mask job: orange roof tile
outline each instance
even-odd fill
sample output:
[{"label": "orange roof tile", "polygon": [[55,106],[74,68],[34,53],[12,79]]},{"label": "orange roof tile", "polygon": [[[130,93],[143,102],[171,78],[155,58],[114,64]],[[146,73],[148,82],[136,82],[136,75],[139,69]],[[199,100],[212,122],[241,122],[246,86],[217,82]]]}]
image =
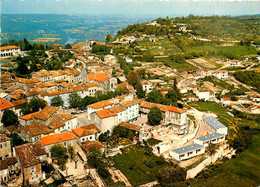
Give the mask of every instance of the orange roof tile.
[{"label": "orange roof tile", "polygon": [[100,133],[100,129],[94,124],[91,124],[84,126],[74,129],[73,130],[73,131],[78,137],[82,137],[98,133],[99,131]]},{"label": "orange roof tile", "polygon": [[82,146],[83,150],[87,152],[91,150],[92,149],[100,149],[104,147],[100,142],[96,141],[86,141],[82,143]]},{"label": "orange roof tile", "polygon": [[123,122],[119,124],[119,126],[124,127],[131,130],[138,131],[138,132],[143,128],[139,126],[131,123]]},{"label": "orange roof tile", "polygon": [[15,106],[18,106],[26,103],[27,101],[24,99],[19,99],[21,100],[14,101],[11,103]]},{"label": "orange roof tile", "polygon": [[56,114],[56,116],[64,121],[68,121],[72,119],[76,118],[76,116],[69,114]]},{"label": "orange roof tile", "polygon": [[108,112],[117,113],[122,112],[126,110],[122,105],[118,104],[119,105],[116,105],[108,109],[110,111]]},{"label": "orange roof tile", "polygon": [[10,103],[6,100],[4,99],[0,99],[0,110],[4,110],[9,108],[14,107],[14,105]]},{"label": "orange roof tile", "polygon": [[103,109],[103,110],[96,111],[96,113],[101,119],[114,116],[117,116],[117,113],[113,112],[111,112],[107,109]]},{"label": "orange roof tile", "polygon": [[230,98],[222,98],[222,100],[226,101],[230,100]]},{"label": "orange roof tile", "polygon": [[71,131],[67,131],[62,133],[46,136],[40,138],[41,145],[45,146],[46,145],[54,144],[66,141],[77,139],[76,135]]},{"label": "orange roof tile", "polygon": [[39,112],[39,113],[35,115],[35,118],[42,120],[46,121],[44,120],[46,120],[52,115],[59,109],[59,107],[47,106],[40,111]]},{"label": "orange roof tile", "polygon": [[31,136],[35,136],[43,134],[48,134],[52,132],[52,130],[48,128],[48,127],[43,124],[36,121],[31,122],[30,124],[23,127],[22,130]]},{"label": "orange roof tile", "polygon": [[24,120],[29,120],[39,112],[40,111],[32,113],[22,116],[18,117]]},{"label": "orange roof tile", "polygon": [[15,49],[18,49],[20,47],[14,46],[6,46],[4,47],[0,47],[0,50]]},{"label": "orange roof tile", "polygon": [[100,82],[104,82],[103,83],[107,80],[108,76],[106,73],[90,73],[89,75],[88,73],[88,78],[91,80],[95,80]]},{"label": "orange roof tile", "polygon": [[57,129],[61,127],[64,127],[65,125],[63,122],[56,118],[53,118],[52,120],[47,126],[52,129]]},{"label": "orange roof tile", "polygon": [[108,101],[104,100],[104,101],[97,102],[87,106],[93,108],[97,109],[105,107],[114,104]]}]

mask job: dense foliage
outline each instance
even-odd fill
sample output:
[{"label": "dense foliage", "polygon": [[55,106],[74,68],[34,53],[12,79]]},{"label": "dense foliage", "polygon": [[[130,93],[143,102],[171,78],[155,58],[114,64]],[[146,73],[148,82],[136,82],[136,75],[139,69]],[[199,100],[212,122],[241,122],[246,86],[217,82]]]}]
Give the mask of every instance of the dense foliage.
[{"label": "dense foliage", "polygon": [[156,107],[152,107],[150,110],[150,112],[148,114],[148,121],[150,125],[154,126],[160,124],[160,122],[162,119],[162,113],[160,109]]},{"label": "dense foliage", "polygon": [[248,85],[254,87],[259,93],[260,91],[260,73],[256,71],[236,71],[238,72],[234,73],[234,77],[238,80]]},{"label": "dense foliage", "polygon": [[5,127],[16,124],[17,122],[18,124],[18,118],[16,114],[11,110],[7,110],[9,109],[5,110],[4,109],[3,115],[1,121],[4,125]]}]

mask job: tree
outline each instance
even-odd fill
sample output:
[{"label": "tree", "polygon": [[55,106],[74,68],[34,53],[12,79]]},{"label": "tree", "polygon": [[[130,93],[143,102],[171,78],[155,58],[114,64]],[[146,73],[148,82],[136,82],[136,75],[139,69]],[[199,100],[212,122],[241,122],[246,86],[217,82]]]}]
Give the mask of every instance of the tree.
[{"label": "tree", "polygon": [[162,185],[160,186],[171,186],[171,183],[176,182],[185,181],[186,177],[186,170],[183,168],[178,166],[172,167],[166,167],[162,169],[160,169],[156,175],[156,177],[158,178],[158,182]]},{"label": "tree", "polygon": [[145,98],[145,91],[144,91],[142,86],[139,81],[136,85],[136,94],[138,98],[138,99],[143,98]]},{"label": "tree", "polygon": [[58,164],[62,169],[63,171],[63,167],[67,161],[66,156],[67,149],[61,144],[55,144],[57,145],[53,145],[50,150],[51,156],[52,159],[56,160]]},{"label": "tree", "polygon": [[160,91],[156,90],[153,90],[153,91],[147,94],[147,99],[145,99],[149,102],[157,103],[162,104],[165,99],[163,95],[162,95]]},{"label": "tree", "polygon": [[136,71],[132,70],[132,72],[131,70],[127,76],[127,79],[128,83],[134,86],[137,82],[138,80],[138,73]]},{"label": "tree", "polygon": [[106,41],[107,43],[111,41],[112,37],[113,36],[109,33],[106,37]]},{"label": "tree", "polygon": [[59,96],[55,96],[51,101],[51,106],[60,107],[58,106],[63,106],[64,103],[61,97],[58,95]]},{"label": "tree", "polygon": [[108,178],[110,174],[109,173],[107,169],[108,167],[108,162],[106,160],[105,156],[99,150],[95,149],[91,149],[88,153],[87,158],[87,164],[92,167],[97,169],[98,173],[100,174],[102,178]]},{"label": "tree", "polygon": [[48,103],[44,100],[40,98],[36,97],[36,98],[31,99],[29,103],[29,107],[31,108],[31,112],[35,112],[39,111],[39,110],[44,108],[47,104]]},{"label": "tree", "polygon": [[217,149],[218,149],[219,146],[217,144],[213,144],[211,142],[207,148],[207,151],[209,154],[211,156],[215,154]]},{"label": "tree", "polygon": [[18,122],[18,118],[16,114],[11,110],[10,110],[6,109],[8,110],[4,110],[3,115],[1,121],[4,125],[5,127],[16,124]]},{"label": "tree", "polygon": [[68,43],[65,45],[65,49],[71,49],[72,47],[70,43]]},{"label": "tree", "polygon": [[166,95],[165,94],[165,98],[169,99],[173,102],[176,103],[179,97],[177,92],[173,89],[170,89]]},{"label": "tree", "polygon": [[69,145],[68,144],[68,149],[67,147],[68,152],[70,155],[71,161],[75,155],[75,148],[73,146]]},{"label": "tree", "polygon": [[11,140],[11,143],[12,147],[18,146],[23,144],[26,143],[15,131],[14,134],[13,132],[10,136]]},{"label": "tree", "polygon": [[71,108],[77,108],[81,101],[81,97],[75,92],[74,92],[70,94],[69,97],[69,103]]},{"label": "tree", "polygon": [[162,119],[162,114],[161,110],[157,107],[152,107],[149,113],[148,114],[148,121],[150,125],[154,126],[159,124]]}]

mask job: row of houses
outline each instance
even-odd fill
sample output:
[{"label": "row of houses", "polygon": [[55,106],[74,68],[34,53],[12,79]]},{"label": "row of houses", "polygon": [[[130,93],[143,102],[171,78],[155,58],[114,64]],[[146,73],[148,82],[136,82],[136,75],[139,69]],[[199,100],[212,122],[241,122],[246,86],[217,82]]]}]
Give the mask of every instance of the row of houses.
[{"label": "row of houses", "polygon": [[214,117],[210,116],[208,116],[203,118],[203,121],[214,133],[194,139],[194,144],[193,144],[186,146],[170,151],[170,156],[179,161],[191,158],[192,157],[206,153],[205,152],[205,148],[210,144],[214,144],[225,141],[225,137],[228,133],[228,128],[220,122]]}]

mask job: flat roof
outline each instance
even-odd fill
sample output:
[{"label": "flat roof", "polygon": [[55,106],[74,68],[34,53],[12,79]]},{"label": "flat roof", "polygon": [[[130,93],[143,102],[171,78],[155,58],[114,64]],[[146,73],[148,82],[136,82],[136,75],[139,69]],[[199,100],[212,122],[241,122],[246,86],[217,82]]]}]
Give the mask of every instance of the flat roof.
[{"label": "flat roof", "polygon": [[218,133],[215,133],[211,134],[197,138],[199,140],[203,141],[203,142],[218,138],[225,136],[225,135]]},{"label": "flat roof", "polygon": [[193,144],[191,145],[186,146],[173,150],[172,151],[172,152],[176,152],[178,154],[182,154],[192,151],[199,149],[204,148],[204,146],[197,144]]},{"label": "flat roof", "polygon": [[211,116],[208,116],[203,118],[204,120],[205,121],[211,125],[213,127],[211,128],[217,129],[224,128],[228,128],[220,122],[215,117]]}]

